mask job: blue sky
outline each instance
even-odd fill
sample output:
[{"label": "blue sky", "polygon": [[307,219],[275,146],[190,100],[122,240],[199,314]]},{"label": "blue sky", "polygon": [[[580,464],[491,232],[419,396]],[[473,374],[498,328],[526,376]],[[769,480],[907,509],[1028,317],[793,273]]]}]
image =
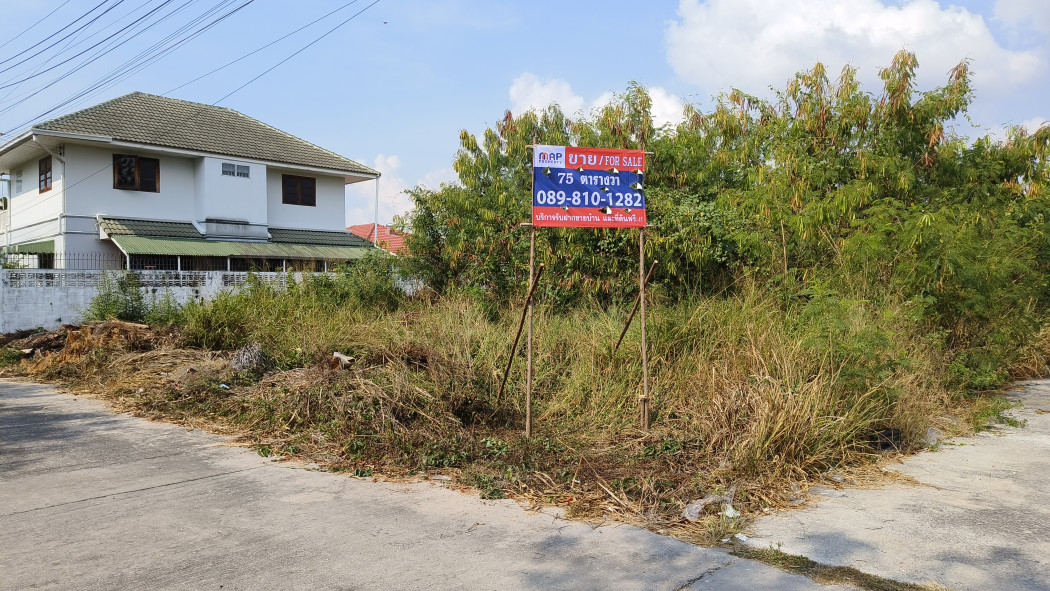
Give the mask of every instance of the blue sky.
[{"label": "blue sky", "polygon": [[[515,112],[556,101],[572,113],[586,113],[635,80],[651,90],[658,120],[673,122],[687,102],[709,111],[717,94],[734,86],[767,97],[771,86],[780,89],[794,72],[821,60],[835,73],[847,62],[857,67],[870,92],[879,92],[877,73],[902,46],[918,53],[922,89],[942,84],[950,68],[964,58],[971,60],[977,94],[969,122],[960,122],[961,133],[1002,135],[1007,125],[1039,126],[1050,114],[1046,104],[1050,40],[1050,3],[1045,0],[704,0],[605,1],[395,0],[360,0],[294,35],[202,80],[173,89],[271,42],[346,4],[348,0],[257,0],[138,73],[45,116],[38,116],[101,79],[104,75],[216,4],[235,8],[246,0],[108,0],[97,12],[114,5],[108,14],[56,46],[57,30],[104,0],[40,0],[8,3],[0,59],[7,60],[41,40],[45,43],[0,65],[1,70],[45,47],[48,51],[0,74],[0,87],[50,67],[135,21],[150,8],[173,16],[89,64],[74,68],[92,52],[21,84],[0,89],[0,131],[14,131],[26,121],[40,121],[136,90],[229,107],[380,170],[381,223],[410,206],[402,190],[420,183],[432,186],[455,179],[451,167],[461,128],[477,134],[500,119],[507,108]],[[373,220],[374,184],[348,187],[348,224]],[[348,23],[230,96],[224,97],[368,6]]]}]

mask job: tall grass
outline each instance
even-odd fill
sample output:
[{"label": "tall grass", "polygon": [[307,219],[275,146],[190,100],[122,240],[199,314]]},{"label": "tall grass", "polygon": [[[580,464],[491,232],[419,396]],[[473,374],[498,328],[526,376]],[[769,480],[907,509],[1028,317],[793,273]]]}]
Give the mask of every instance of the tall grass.
[{"label": "tall grass", "polygon": [[[619,351],[612,350],[627,312],[626,308],[554,310],[538,305],[535,320],[535,437],[529,442],[521,434],[524,417],[525,353],[519,349],[504,396],[496,396],[519,313],[509,308],[498,318],[467,294],[405,300],[391,284],[375,286],[378,275],[347,272],[333,277],[317,277],[280,289],[256,282],[245,290],[186,308],[183,336],[191,346],[230,350],[258,341],[280,370],[261,379],[243,377],[233,396],[205,380],[149,405],[159,412],[191,412],[202,405],[255,434],[271,451],[318,454],[334,465],[381,466],[394,471],[458,468],[514,491],[567,490],[613,491],[622,504],[637,503],[640,512],[667,516],[700,493],[735,486],[751,493],[744,505],[777,502],[776,492],[789,482],[809,479],[831,469],[877,458],[873,437],[886,430],[898,431],[906,445],[917,446],[930,425],[943,426],[960,402],[960,392],[951,389],[950,364],[943,337],[918,323],[912,301],[887,299],[877,302],[831,295],[784,303],[755,281],[743,281],[732,293],[667,301],[657,295],[650,309],[648,333],[654,423],[648,432],[638,429],[638,396],[641,391],[640,328],[632,327]],[[332,371],[325,364],[335,350],[356,359],[350,370]],[[388,305],[362,302],[362,293],[379,294]]]},{"label": "tall grass", "polygon": [[[492,496],[514,491],[548,502],[570,502],[573,515],[620,511],[625,518],[649,522],[672,519],[688,501],[715,491],[738,490],[737,507],[754,509],[782,501],[791,483],[819,478],[829,470],[870,463],[879,457],[877,442],[888,431],[906,447],[919,448],[930,425],[950,429],[981,414],[969,407],[957,374],[959,350],[950,348],[946,332],[926,323],[924,302],[884,293],[879,299],[844,288],[785,299],[775,288],[746,276],[725,293],[671,299],[655,288],[647,326],[653,424],[646,431],[638,427],[638,397],[641,392],[640,329],[636,321],[618,351],[613,348],[629,309],[625,307],[554,309],[541,303],[535,313],[534,438],[524,439],[525,350],[518,350],[504,395],[497,393],[520,311],[512,307],[496,310],[472,294],[406,298],[391,277],[388,258],[276,287],[253,278],[245,289],[179,310],[181,341],[192,348],[231,351],[252,343],[260,344],[274,368],[264,374],[226,370],[212,353],[188,351],[120,352],[110,340],[97,347],[83,334],[77,350],[93,351],[78,358],[73,348],[54,359],[70,361],[64,368],[42,359],[38,371],[63,378],[87,380],[141,413],[191,422],[218,421],[248,434],[263,452],[310,456],[339,469],[392,471],[457,470]],[[1050,338],[1044,330],[1017,355],[1016,374],[1033,375],[1046,372]],[[333,351],[355,359],[348,369],[329,368]],[[172,370],[181,359],[200,359],[197,369]],[[997,372],[1009,367],[1010,359],[999,358]]]}]

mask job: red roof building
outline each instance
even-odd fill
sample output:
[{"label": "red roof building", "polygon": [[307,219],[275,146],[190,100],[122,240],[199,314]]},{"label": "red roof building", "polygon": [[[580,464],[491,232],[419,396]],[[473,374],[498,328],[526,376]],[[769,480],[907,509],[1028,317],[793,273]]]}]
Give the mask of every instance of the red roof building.
[{"label": "red roof building", "polygon": [[359,224],[348,227],[347,230],[354,234],[371,242],[376,242],[378,246],[394,254],[402,254],[402,250],[406,253],[404,242],[405,234],[400,233],[385,225],[378,225],[378,240],[374,240],[374,232],[377,227],[373,224]]}]

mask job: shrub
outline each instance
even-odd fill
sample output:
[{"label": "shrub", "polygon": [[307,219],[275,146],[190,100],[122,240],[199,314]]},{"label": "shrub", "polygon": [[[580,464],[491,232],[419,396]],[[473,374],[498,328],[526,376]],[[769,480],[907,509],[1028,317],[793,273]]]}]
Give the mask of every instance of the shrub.
[{"label": "shrub", "polygon": [[101,321],[115,319],[131,322],[143,322],[153,325],[175,325],[184,323],[184,309],[176,300],[170,289],[165,289],[162,295],[151,297],[148,301],[144,298],[142,285],[136,274],[132,272],[116,273],[104,272],[97,285],[98,293],[89,303],[83,315],[84,321]]},{"label": "shrub", "polygon": [[133,272],[113,273],[107,271],[103,273],[97,285],[98,293],[89,303],[84,315],[84,321],[117,319],[132,322],[140,322],[145,319],[148,309],[142,294],[142,286],[137,276]]},{"label": "shrub", "polygon": [[398,284],[399,270],[396,257],[381,249],[372,249],[364,257],[351,265],[343,268],[341,278],[349,296],[359,305],[368,308],[374,308],[392,311],[397,309],[404,297],[404,292]]}]

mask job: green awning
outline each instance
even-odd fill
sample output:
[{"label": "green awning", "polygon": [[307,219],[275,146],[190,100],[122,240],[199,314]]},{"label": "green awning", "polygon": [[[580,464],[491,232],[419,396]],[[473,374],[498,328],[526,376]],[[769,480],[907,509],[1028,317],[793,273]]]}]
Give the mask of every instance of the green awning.
[{"label": "green awning", "polygon": [[47,241],[43,241],[10,246],[3,249],[10,254],[54,254],[54,240]]},{"label": "green awning", "polygon": [[215,241],[207,240],[128,235],[114,235],[110,237],[126,255],[183,256],[285,259],[342,260],[352,260],[362,258],[369,249],[360,247],[260,242]]}]

